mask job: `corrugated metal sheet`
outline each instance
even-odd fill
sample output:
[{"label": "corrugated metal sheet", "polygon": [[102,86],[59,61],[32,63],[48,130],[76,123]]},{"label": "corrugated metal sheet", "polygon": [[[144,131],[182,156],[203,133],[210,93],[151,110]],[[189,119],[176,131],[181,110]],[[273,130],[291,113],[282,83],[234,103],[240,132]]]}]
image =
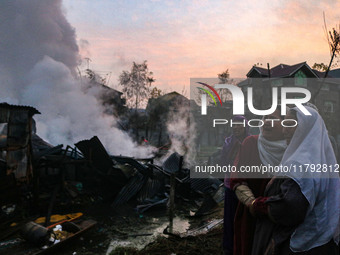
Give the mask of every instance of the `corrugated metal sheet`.
[{"label": "corrugated metal sheet", "polygon": [[142,203],[146,201],[146,200],[150,200],[154,198],[156,195],[165,193],[165,178],[164,174],[161,173],[155,170],[153,178],[148,178],[148,179],[138,194],[137,199],[137,201]]},{"label": "corrugated metal sheet", "polygon": [[152,177],[152,169],[151,169],[143,164],[142,164],[133,158],[129,157],[117,156],[111,156],[111,158],[121,164],[128,164],[132,166],[137,169],[140,173],[147,176]]},{"label": "corrugated metal sheet", "polygon": [[32,115],[41,113],[34,108],[29,106],[12,105],[5,103],[0,103],[0,148],[2,151],[6,151],[6,156],[7,174],[13,173],[17,179],[25,177],[31,176],[32,167],[31,164],[31,151],[30,149],[32,125]]},{"label": "corrugated metal sheet", "polygon": [[13,172],[14,174],[17,179],[21,178],[26,177],[27,173],[28,166],[27,155],[27,151],[28,150],[24,149],[22,150],[8,151],[6,156],[7,166],[7,175],[11,174]]},{"label": "corrugated metal sheet", "polygon": [[222,182],[221,180],[214,178],[205,178],[203,179],[193,178],[191,179],[190,180],[191,188],[196,192],[201,194],[205,194],[215,192],[219,187]]},{"label": "corrugated metal sheet", "polygon": [[15,105],[11,105],[7,103],[0,103],[0,109],[3,108],[3,109],[16,110],[27,110],[32,117],[35,114],[41,114],[38,110],[33,107],[29,106]]},{"label": "corrugated metal sheet", "polygon": [[89,140],[84,140],[77,143],[75,145],[83,154],[85,158],[93,162],[94,166],[102,173],[106,174],[108,173],[112,170],[113,164],[113,163],[109,155],[106,150],[96,135]]},{"label": "corrugated metal sheet", "polygon": [[137,172],[136,175],[131,178],[128,182],[121,190],[116,197],[112,205],[114,207],[118,206],[127,202],[141,190],[148,178],[148,177],[145,176]]},{"label": "corrugated metal sheet", "polygon": [[164,162],[162,167],[163,167],[164,170],[169,173],[176,173],[180,171],[182,166],[182,156],[175,152],[176,153],[171,154]]},{"label": "corrugated metal sheet", "polygon": [[8,128],[7,141],[7,145],[9,148],[24,147],[28,145],[28,143],[30,136],[30,125],[29,127],[31,117],[26,110],[18,109],[14,109],[10,111],[10,114]]},{"label": "corrugated metal sheet", "polygon": [[136,211],[139,213],[143,213],[153,207],[158,206],[166,206],[168,202],[169,198],[166,198],[162,199],[152,203],[142,205],[138,205],[136,208]]}]

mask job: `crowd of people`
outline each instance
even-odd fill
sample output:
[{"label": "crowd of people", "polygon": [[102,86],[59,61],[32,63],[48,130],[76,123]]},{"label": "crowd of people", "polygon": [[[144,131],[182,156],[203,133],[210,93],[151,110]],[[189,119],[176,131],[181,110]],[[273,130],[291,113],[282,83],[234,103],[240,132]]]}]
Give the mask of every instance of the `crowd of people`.
[{"label": "crowd of people", "polygon": [[[340,182],[339,173],[335,171],[337,164],[336,156],[323,119],[313,107],[305,106],[312,115],[306,115],[297,108],[289,109],[287,116],[282,116],[279,108],[273,113],[263,117],[264,124],[259,135],[250,135],[247,125],[234,125],[232,135],[225,140],[221,157],[221,164],[228,165],[234,165],[238,169],[242,166],[286,166],[290,169],[299,170],[273,174],[261,175],[245,175],[237,172],[225,177],[224,229],[223,246],[224,254],[245,255],[289,255],[293,254],[314,255],[339,255],[340,215]],[[279,121],[270,121],[274,119],[287,119],[285,128]],[[248,121],[242,116],[234,116],[234,121]],[[311,166],[324,166],[324,171],[317,171]],[[289,120],[295,120],[298,124],[294,127],[288,124]]]}]

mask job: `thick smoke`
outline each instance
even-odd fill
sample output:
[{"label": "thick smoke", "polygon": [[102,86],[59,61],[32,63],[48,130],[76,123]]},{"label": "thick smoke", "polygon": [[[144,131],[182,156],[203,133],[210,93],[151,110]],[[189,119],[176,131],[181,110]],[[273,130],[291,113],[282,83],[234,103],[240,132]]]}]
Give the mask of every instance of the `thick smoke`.
[{"label": "thick smoke", "polygon": [[0,101],[15,104],[35,106],[42,114],[36,116],[38,134],[53,144],[72,144],[83,139],[88,139],[95,135],[99,137],[110,153],[144,157],[150,154],[150,149],[143,149],[137,148],[128,135],[114,127],[116,123],[112,118],[104,115],[102,107],[93,96],[85,94],[81,88],[80,80],[75,78],[77,73],[76,69],[80,61],[79,51],[76,41],[75,31],[68,22],[63,14],[61,0],[1,0],[0,5],[0,76],[1,88]]}]

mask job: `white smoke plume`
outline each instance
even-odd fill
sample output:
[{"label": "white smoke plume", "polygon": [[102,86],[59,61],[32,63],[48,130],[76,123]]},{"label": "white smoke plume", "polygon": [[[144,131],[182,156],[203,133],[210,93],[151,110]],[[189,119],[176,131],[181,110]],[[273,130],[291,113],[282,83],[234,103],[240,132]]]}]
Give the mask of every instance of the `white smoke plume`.
[{"label": "white smoke plume", "polygon": [[162,158],[165,159],[175,152],[179,153],[179,154],[184,156],[184,162],[189,166],[193,165],[195,161],[196,153],[195,138],[196,140],[196,125],[194,121],[190,109],[190,105],[181,107],[175,111],[170,111],[168,116],[166,125],[170,140],[171,140],[171,146],[168,153]]},{"label": "white smoke plume", "polygon": [[77,74],[76,69],[80,61],[79,50],[76,40],[76,34],[74,28],[68,23],[62,10],[62,0],[0,0],[0,81],[1,87],[0,102],[5,102],[36,107],[42,114],[35,117],[37,124],[37,133],[52,144],[72,144],[83,139],[89,139],[96,134],[111,154],[141,157],[150,156],[151,148],[138,148],[128,135],[115,127],[116,121],[110,116],[104,116],[102,107],[94,97],[86,94],[82,91],[80,81],[75,78]]}]

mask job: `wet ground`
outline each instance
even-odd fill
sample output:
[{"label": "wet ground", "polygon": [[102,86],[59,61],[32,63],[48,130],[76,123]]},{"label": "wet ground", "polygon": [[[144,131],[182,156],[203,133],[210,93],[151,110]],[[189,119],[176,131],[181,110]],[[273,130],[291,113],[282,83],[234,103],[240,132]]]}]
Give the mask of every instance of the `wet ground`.
[{"label": "wet ground", "polygon": [[[213,235],[207,234],[205,229],[199,231],[191,234],[195,234],[203,233],[203,235],[192,237],[178,237],[179,234],[184,234],[191,230],[207,224],[215,219],[221,219],[223,216],[223,211],[221,207],[217,208],[214,213],[201,217],[190,217],[191,207],[190,209],[187,203],[181,205],[177,205],[176,215],[173,221],[172,235],[164,234],[164,230],[169,226],[169,220],[166,208],[160,208],[151,210],[143,214],[139,214],[133,211],[131,205],[127,205],[114,211],[113,215],[106,217],[102,217],[103,221],[100,221],[95,233],[91,234],[91,238],[100,237],[104,238],[93,242],[94,246],[89,247],[89,245],[85,246],[86,251],[79,253],[80,254],[172,254],[177,249],[176,254],[180,254],[182,249],[184,249],[182,254],[195,254],[193,248],[200,250],[207,248],[209,245],[201,240],[207,238],[211,240],[209,242],[214,244],[213,249],[221,251],[222,236],[221,231],[213,230],[218,232]],[[106,234],[105,238],[100,233]],[[98,249],[93,250],[97,245]],[[211,239],[216,239],[215,243]],[[220,225],[217,229],[221,229]]]},{"label": "wet ground", "polygon": [[[85,233],[79,238],[73,241],[52,254],[59,255],[63,254],[77,255],[81,254],[85,255],[96,254],[100,255],[119,254],[199,254],[196,252],[208,249],[215,249],[214,254],[220,254],[222,238],[221,225],[208,233],[203,229],[203,235],[192,237],[177,237],[181,233],[185,233],[191,229],[195,229],[210,222],[214,219],[219,219],[223,218],[223,211],[221,207],[217,208],[213,214],[208,215],[201,217],[190,217],[190,211],[193,209],[186,203],[178,203],[176,206],[176,215],[173,220],[173,231],[174,235],[162,234],[169,224],[167,211],[166,207],[154,208],[142,214],[136,212],[133,204],[128,204],[115,209],[109,205],[104,203],[99,203],[81,210],[84,214],[83,219],[91,219],[97,221],[97,225],[92,229]],[[11,249],[4,253],[0,250],[0,254],[13,254]],[[197,235],[202,232],[193,233]],[[204,254],[213,254],[209,252]]]}]

